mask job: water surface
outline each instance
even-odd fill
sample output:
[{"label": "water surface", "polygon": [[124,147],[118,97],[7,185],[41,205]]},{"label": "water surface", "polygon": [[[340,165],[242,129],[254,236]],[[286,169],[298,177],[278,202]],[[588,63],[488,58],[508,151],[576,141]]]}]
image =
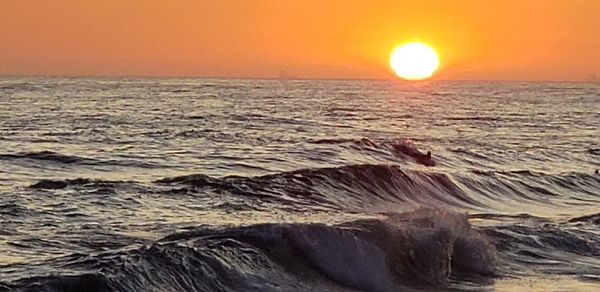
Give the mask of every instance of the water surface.
[{"label": "water surface", "polygon": [[[600,289],[600,175],[593,172],[600,167],[600,85],[581,83],[453,82],[423,82],[289,80],[0,78],[0,290],[175,291],[402,291],[441,289],[514,291],[520,289],[595,291]],[[435,166],[425,166],[426,151],[431,151]]]}]

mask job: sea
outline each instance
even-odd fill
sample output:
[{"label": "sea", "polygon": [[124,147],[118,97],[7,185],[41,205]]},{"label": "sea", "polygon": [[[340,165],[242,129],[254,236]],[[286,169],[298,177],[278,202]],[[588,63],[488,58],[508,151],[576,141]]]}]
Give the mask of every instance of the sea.
[{"label": "sea", "polygon": [[341,80],[98,78],[4,78],[0,79],[0,291],[488,291],[600,291],[600,173],[600,83],[451,81]]}]

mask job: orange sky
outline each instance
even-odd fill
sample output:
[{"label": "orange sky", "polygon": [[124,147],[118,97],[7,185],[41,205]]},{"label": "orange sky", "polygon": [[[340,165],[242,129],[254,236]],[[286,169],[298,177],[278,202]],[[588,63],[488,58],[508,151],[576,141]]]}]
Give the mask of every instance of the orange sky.
[{"label": "orange sky", "polygon": [[419,39],[434,46],[441,55],[443,65],[435,78],[446,79],[548,80],[600,80],[600,0],[518,0],[396,1],[306,0],[298,1],[266,0],[0,0],[0,75],[109,75],[158,76],[289,77],[318,78],[388,78],[393,75],[387,65],[389,54],[396,44],[409,40]]}]

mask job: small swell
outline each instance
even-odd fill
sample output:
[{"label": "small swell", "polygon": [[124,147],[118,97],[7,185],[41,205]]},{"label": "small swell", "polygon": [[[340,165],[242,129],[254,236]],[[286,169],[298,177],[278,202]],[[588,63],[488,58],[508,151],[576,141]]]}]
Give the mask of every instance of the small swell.
[{"label": "small swell", "polygon": [[[23,217],[28,216],[35,212],[32,210],[20,204],[14,203],[7,203],[9,202],[0,204],[0,218],[5,217],[3,216],[18,217]],[[0,227],[0,234],[2,233],[2,229]]]},{"label": "small swell", "polygon": [[460,147],[462,148],[453,148],[449,150],[456,153],[465,154],[466,154],[477,157],[478,158],[484,159],[488,158],[486,156],[475,152],[469,149],[464,148]]},{"label": "small swell", "polygon": [[596,225],[600,225],[600,213],[597,213],[593,214],[577,217],[568,220],[568,222],[586,222],[591,223]]},{"label": "small swell", "polygon": [[307,143],[318,144],[334,144],[353,143],[359,140],[348,138],[339,138],[337,139],[323,139],[311,140]]},{"label": "small swell", "polygon": [[379,208],[393,202],[397,205],[418,206],[447,206],[473,208],[482,207],[477,201],[467,196],[453,181],[449,176],[441,173],[426,172],[405,170],[395,166],[385,165],[353,165],[340,167],[301,170],[254,177],[245,177],[233,176],[221,178],[215,178],[200,174],[161,179],[155,182],[161,184],[189,185],[193,190],[209,188],[217,191],[230,193],[234,195],[246,197],[255,197],[267,200],[285,201],[286,204],[319,206],[345,210],[364,210],[372,207]]},{"label": "small swell", "polygon": [[8,161],[27,159],[42,162],[47,162],[74,165],[95,166],[110,165],[114,165],[132,167],[155,168],[161,167],[160,165],[129,159],[107,160],[102,160],[72,155],[67,155],[51,151],[41,151],[37,152],[30,152],[12,153],[0,154],[0,160],[10,160]]},{"label": "small swell", "polygon": [[487,171],[479,170],[471,170],[472,173],[480,175],[493,176],[497,174],[511,175],[530,176],[535,176],[537,177],[546,175],[548,175],[540,172],[536,172],[529,170],[524,170],[504,171],[497,171],[485,170]]},{"label": "small swell", "polygon": [[388,165],[366,164],[327,168],[307,169],[253,177],[232,176],[220,178],[216,178],[200,174],[166,178],[156,181],[157,184],[177,186],[182,185],[187,186],[189,192],[201,192],[207,189],[236,196],[284,203],[293,206],[316,206],[351,211],[385,211],[394,208],[421,206],[436,206],[481,212],[500,211],[504,213],[514,209],[514,204],[530,204],[548,206],[552,204],[561,204],[561,196],[568,195],[583,203],[597,200],[597,190],[600,186],[600,179],[597,175],[580,173],[569,173],[552,175],[526,170],[501,172],[479,171],[452,174],[404,169],[398,166]]},{"label": "small swell", "polygon": [[73,186],[90,186],[95,188],[98,187],[116,187],[120,184],[129,183],[124,181],[115,181],[95,180],[84,178],[78,178],[76,179],[54,180],[41,180],[29,186],[29,188],[34,189],[43,189],[47,190],[56,189],[62,189]]},{"label": "small swell", "polygon": [[498,121],[501,119],[500,118],[488,116],[465,116],[463,117],[447,117],[446,119],[450,120],[463,121]]},{"label": "small swell", "polygon": [[600,148],[590,148],[592,149],[588,149],[588,153],[594,155],[600,155]]},{"label": "small swell", "polygon": [[0,154],[0,159],[4,160],[15,159],[30,159],[50,161],[55,162],[69,164],[75,163],[94,162],[95,160],[87,158],[77,156],[65,155],[58,153],[50,151],[41,151],[39,152],[25,152],[13,154]]},{"label": "small swell", "polygon": [[[592,231],[587,231],[583,229],[563,228],[559,225],[548,223],[530,226],[518,225],[487,227],[482,230],[495,244],[496,248],[503,254],[507,262],[519,262],[534,266],[545,267],[549,264],[555,265],[561,262],[564,269],[572,269],[572,273],[590,272],[594,269],[598,271],[597,261],[578,260],[577,257],[585,257],[596,258],[600,256],[600,245],[596,232]],[[574,260],[578,262],[576,265],[569,264]]]}]

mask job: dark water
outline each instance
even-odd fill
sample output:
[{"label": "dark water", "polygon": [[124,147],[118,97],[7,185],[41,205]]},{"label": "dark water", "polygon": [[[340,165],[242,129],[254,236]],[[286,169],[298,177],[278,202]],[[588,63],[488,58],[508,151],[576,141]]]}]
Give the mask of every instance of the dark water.
[{"label": "dark water", "polygon": [[600,287],[600,175],[593,172],[600,167],[600,84],[463,82],[399,83],[381,81],[112,79],[0,79],[0,290],[47,291],[333,291],[494,290],[597,291]]}]

